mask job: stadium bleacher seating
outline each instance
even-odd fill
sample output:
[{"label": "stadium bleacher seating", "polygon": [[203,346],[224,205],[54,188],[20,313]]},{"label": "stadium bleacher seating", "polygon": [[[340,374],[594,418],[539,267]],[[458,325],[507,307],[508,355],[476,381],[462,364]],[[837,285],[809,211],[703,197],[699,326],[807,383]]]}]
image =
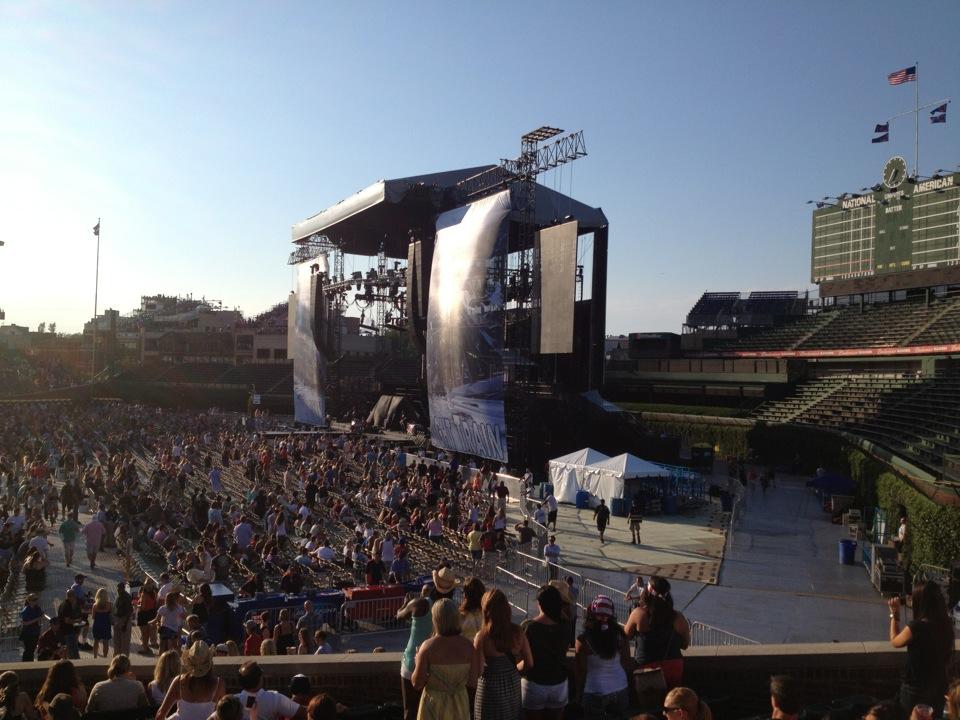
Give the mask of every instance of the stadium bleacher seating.
[{"label": "stadium bleacher seating", "polygon": [[960,368],[945,367],[932,374],[900,373],[834,374],[799,385],[796,394],[785,399],[765,403],[754,412],[754,418],[770,423],[797,423],[848,431],[872,441],[937,474],[943,473],[944,454],[956,454],[960,448]]},{"label": "stadium bleacher seating", "polygon": [[771,328],[748,332],[737,339],[714,343],[710,351],[729,352],[792,350],[816,350],[918,346],[954,343],[960,341],[960,296],[935,300],[928,304],[921,299],[896,302],[846,306],[825,309],[818,313],[783,322]]},{"label": "stadium bleacher seating", "polygon": [[730,317],[733,313],[734,305],[740,301],[740,292],[704,292],[687,316],[687,325],[692,327],[724,325],[723,319]]}]

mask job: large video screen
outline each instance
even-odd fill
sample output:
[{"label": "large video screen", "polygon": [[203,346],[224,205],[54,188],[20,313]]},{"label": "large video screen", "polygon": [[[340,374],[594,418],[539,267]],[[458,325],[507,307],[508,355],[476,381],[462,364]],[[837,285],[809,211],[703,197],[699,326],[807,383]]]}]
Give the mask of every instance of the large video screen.
[{"label": "large video screen", "polygon": [[511,209],[510,192],[505,191],[438,216],[427,316],[426,358],[431,441],[438,447],[504,462],[508,461],[504,402],[504,364],[503,360],[504,290],[493,259],[505,254],[508,228],[505,221]]},{"label": "large video screen", "polygon": [[921,180],[903,179],[894,187],[879,185],[881,189],[840,199],[835,205],[814,211],[811,267],[811,279],[815,282],[880,275],[898,272],[955,266],[960,265],[960,173]]},{"label": "large video screen", "polygon": [[326,374],[326,359],[319,348],[316,336],[316,290],[313,265],[320,271],[327,271],[327,256],[321,256],[296,265],[296,306],[293,326],[294,334],[292,340],[293,351],[294,399],[295,421],[318,426],[326,426],[324,393]]}]

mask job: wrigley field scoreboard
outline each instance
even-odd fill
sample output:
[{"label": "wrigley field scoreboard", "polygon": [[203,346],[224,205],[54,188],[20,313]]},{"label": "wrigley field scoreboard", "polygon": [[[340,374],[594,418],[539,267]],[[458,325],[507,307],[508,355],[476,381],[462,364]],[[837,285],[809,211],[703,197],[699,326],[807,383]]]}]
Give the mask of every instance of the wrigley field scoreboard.
[{"label": "wrigley field scoreboard", "polygon": [[816,283],[880,276],[909,271],[941,269],[960,265],[960,172],[923,180],[908,177],[906,161],[900,156],[889,159],[884,168],[882,182],[864,194],[844,194],[835,206],[826,204],[813,212],[811,279]]}]

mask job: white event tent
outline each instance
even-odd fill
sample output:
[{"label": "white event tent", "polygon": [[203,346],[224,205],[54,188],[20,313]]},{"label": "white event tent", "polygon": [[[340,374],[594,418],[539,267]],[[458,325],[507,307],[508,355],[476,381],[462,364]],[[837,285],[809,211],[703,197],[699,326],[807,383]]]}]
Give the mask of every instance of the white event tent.
[{"label": "white event tent", "polygon": [[607,460],[608,456],[591,448],[585,448],[548,461],[548,467],[549,477],[554,489],[554,495],[559,502],[570,503],[576,503],[576,495],[583,483],[585,469],[592,464]]},{"label": "white event tent", "polygon": [[603,498],[609,503],[611,499],[624,497],[625,481],[638,478],[669,477],[671,472],[660,466],[627,453],[592,463],[584,469],[581,488],[589,492],[596,499]]}]

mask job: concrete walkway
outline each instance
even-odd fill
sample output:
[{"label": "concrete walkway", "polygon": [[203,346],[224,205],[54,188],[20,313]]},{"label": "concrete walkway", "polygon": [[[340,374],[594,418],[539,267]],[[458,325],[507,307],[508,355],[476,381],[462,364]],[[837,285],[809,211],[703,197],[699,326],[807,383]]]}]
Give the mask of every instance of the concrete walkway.
[{"label": "concrete walkway", "polygon": [[[49,565],[46,572],[46,585],[40,596],[40,607],[49,616],[55,616],[58,605],[64,600],[66,592],[74,582],[75,574],[81,573],[87,576],[84,587],[92,596],[100,586],[106,588],[112,602],[116,597],[116,587],[118,582],[125,579],[124,572],[115,549],[108,549],[98,555],[96,569],[90,569],[83,536],[77,537],[72,567],[66,566],[62,541],[57,533],[59,522],[49,529],[48,539],[52,545],[48,553]],[[0,653],[0,661],[20,660],[22,648],[18,643],[16,647],[4,647]],[[139,648],[139,631],[134,627],[131,649]],[[80,512],[79,519],[81,526],[91,519],[89,512]],[[24,581],[21,575],[18,596],[21,601],[25,595]],[[80,649],[81,658],[92,658],[92,651]],[[16,612],[23,606],[20,601]],[[92,634],[87,642],[92,643]]]},{"label": "concrete walkway", "polygon": [[[676,606],[692,619],[765,643],[804,643],[887,639],[887,610],[884,600],[875,592],[862,565],[845,566],[838,563],[838,540],[847,537],[847,528],[830,523],[830,516],[820,508],[813,493],[805,487],[806,478],[778,476],[777,485],[764,495],[758,490],[748,493],[722,563],[718,584],[671,579]],[[598,553],[599,544],[594,526],[592,538],[584,539],[577,533],[564,533],[566,524],[577,527],[577,511],[570,506],[561,506],[557,536],[573,569],[606,585],[626,589],[634,579],[634,575],[576,565],[576,557]],[[658,551],[669,555],[684,552],[697,537],[686,525],[667,515],[656,522],[674,525],[672,530],[658,529],[656,535],[648,531],[655,525],[645,520],[644,546],[655,539],[673,544]],[[635,549],[638,567],[643,565],[647,547]],[[622,551],[603,548],[603,554],[621,556]],[[628,557],[633,546],[626,544]]]}]

